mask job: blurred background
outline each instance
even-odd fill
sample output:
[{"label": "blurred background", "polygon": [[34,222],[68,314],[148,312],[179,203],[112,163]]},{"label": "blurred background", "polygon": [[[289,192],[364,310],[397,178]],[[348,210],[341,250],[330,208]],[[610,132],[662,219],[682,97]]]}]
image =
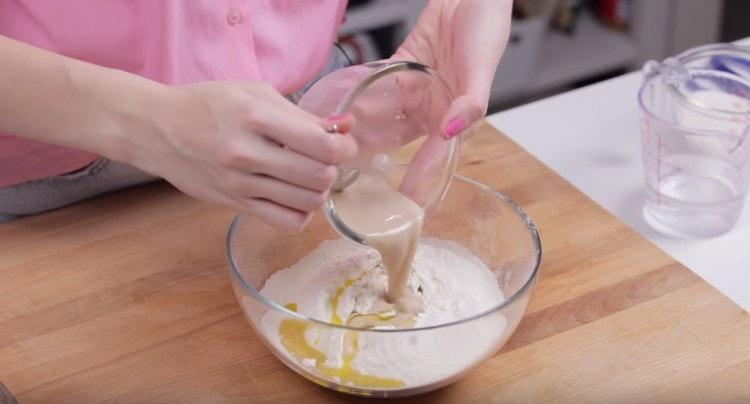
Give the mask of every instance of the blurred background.
[{"label": "blurred background", "polygon": [[[647,59],[660,60],[695,46],[715,42],[727,42],[750,36],[750,0],[514,0],[513,22],[510,40],[493,83],[490,112],[498,111],[639,69]],[[389,56],[401,42],[415,21],[427,0],[350,0],[346,20],[339,33],[339,40],[354,62],[360,63]]]}]

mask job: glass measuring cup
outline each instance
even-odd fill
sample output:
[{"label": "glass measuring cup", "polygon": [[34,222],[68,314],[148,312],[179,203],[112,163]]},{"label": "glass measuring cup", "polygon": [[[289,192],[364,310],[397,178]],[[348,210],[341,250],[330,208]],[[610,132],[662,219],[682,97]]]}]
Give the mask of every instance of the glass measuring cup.
[{"label": "glass measuring cup", "polygon": [[649,225],[659,232],[676,237],[708,237],[718,235],[730,230],[739,218],[748,189],[750,178],[750,142],[747,138],[750,131],[750,83],[737,74],[712,68],[707,60],[717,54],[712,49],[713,55],[689,52],[661,63],[650,61],[643,67],[644,81],[638,95],[640,112],[642,156],[644,164],[645,186],[647,199],[643,214]]},{"label": "glass measuring cup", "polygon": [[701,46],[687,50],[676,57],[680,64],[689,69],[703,69],[723,71],[737,75],[746,79],[750,79],[750,47],[727,43],[721,43]]},{"label": "glass measuring cup", "polygon": [[[383,179],[392,187],[413,200],[428,214],[435,208],[445,194],[455,170],[459,138],[447,139],[443,137],[440,123],[452,99],[451,91],[445,82],[429,67],[413,62],[375,62],[341,69],[324,76],[305,92],[297,106],[322,118],[348,113],[354,116],[355,122],[350,132],[358,144],[359,152],[355,158],[340,165],[338,178],[332,193],[348,186],[362,174]],[[358,234],[338,215],[334,198],[328,196],[323,210],[332,225],[341,235],[365,245],[364,236]]]}]

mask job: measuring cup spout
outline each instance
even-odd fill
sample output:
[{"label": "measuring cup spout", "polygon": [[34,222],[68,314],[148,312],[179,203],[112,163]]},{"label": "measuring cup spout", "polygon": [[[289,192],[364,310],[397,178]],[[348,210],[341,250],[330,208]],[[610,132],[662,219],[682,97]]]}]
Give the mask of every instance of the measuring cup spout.
[{"label": "measuring cup spout", "polygon": [[674,57],[670,57],[661,62],[650,60],[645,63],[642,69],[645,78],[650,78],[659,75],[661,75],[665,83],[670,84],[676,84],[683,83],[690,79],[691,75],[688,69]]}]

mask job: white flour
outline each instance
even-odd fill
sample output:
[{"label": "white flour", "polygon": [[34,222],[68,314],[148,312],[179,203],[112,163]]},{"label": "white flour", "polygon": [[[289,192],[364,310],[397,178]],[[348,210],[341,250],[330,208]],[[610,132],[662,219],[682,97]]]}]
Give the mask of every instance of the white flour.
[{"label": "white flour", "polygon": [[[458,325],[427,330],[375,331],[354,332],[338,328],[309,325],[299,320],[287,320],[279,312],[269,311],[263,316],[261,329],[271,343],[283,354],[325,379],[347,385],[375,389],[414,387],[439,382],[469,368],[498,347],[506,324],[505,318],[499,313]],[[276,273],[268,279],[260,293],[275,301],[295,308],[300,314],[326,322],[347,321],[353,313],[372,313],[370,305],[385,294],[388,282],[385,269],[378,265],[379,257],[376,251],[342,239],[322,243],[317,249],[294,265]],[[455,243],[432,239],[422,239],[418,247],[408,287],[423,298],[425,308],[416,317],[416,328],[438,325],[476,315],[497,305],[504,299],[494,274],[477,258]],[[376,328],[395,328],[392,324]]]}]

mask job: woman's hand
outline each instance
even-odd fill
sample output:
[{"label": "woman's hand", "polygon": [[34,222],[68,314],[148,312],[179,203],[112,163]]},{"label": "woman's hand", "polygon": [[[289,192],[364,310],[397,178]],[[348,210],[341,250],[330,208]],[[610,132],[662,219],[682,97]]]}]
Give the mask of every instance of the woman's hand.
[{"label": "woman's hand", "polygon": [[424,9],[417,23],[402,45],[390,59],[395,60],[413,60],[432,67],[446,80],[454,95],[451,105],[442,120],[443,135],[447,138],[456,136],[486,114],[490,92],[490,88],[501,56],[505,48],[510,30],[512,7],[512,0],[431,0]]},{"label": "woman's hand", "polygon": [[[349,135],[328,133],[322,128],[331,124],[301,110],[277,93],[270,85],[260,82],[208,82],[182,86],[168,86],[122,71],[90,64],[40,49],[0,36],[0,95],[0,131],[59,145],[88,151],[130,164],[164,178],[186,193],[201,199],[220,203],[255,216],[271,224],[288,229],[299,229],[322,204],[337,172],[334,166],[356,154],[357,146]],[[343,118],[337,123],[344,133],[351,122]]]},{"label": "woman's hand", "polygon": [[425,204],[430,196],[421,186],[441,168],[442,159],[448,152],[448,142],[444,141],[460,134],[486,114],[492,81],[509,36],[512,8],[512,0],[431,0],[424,9],[413,29],[391,59],[416,61],[435,69],[448,85],[454,96],[446,112],[439,119],[442,133],[430,135],[415,156],[400,187],[400,191],[421,204]]},{"label": "woman's hand", "polygon": [[[310,213],[321,207],[337,173],[336,165],[356,154],[357,147],[350,135],[338,133],[329,133],[323,128],[331,125],[296,107],[269,85],[262,82],[231,83],[227,82],[207,82],[171,88],[167,97],[173,106],[154,123],[156,134],[141,138],[130,163],[164,178],[184,192],[197,198],[220,203],[257,217],[270,224],[290,230],[300,229],[310,218]],[[347,122],[341,121],[338,126],[346,128]]]}]

